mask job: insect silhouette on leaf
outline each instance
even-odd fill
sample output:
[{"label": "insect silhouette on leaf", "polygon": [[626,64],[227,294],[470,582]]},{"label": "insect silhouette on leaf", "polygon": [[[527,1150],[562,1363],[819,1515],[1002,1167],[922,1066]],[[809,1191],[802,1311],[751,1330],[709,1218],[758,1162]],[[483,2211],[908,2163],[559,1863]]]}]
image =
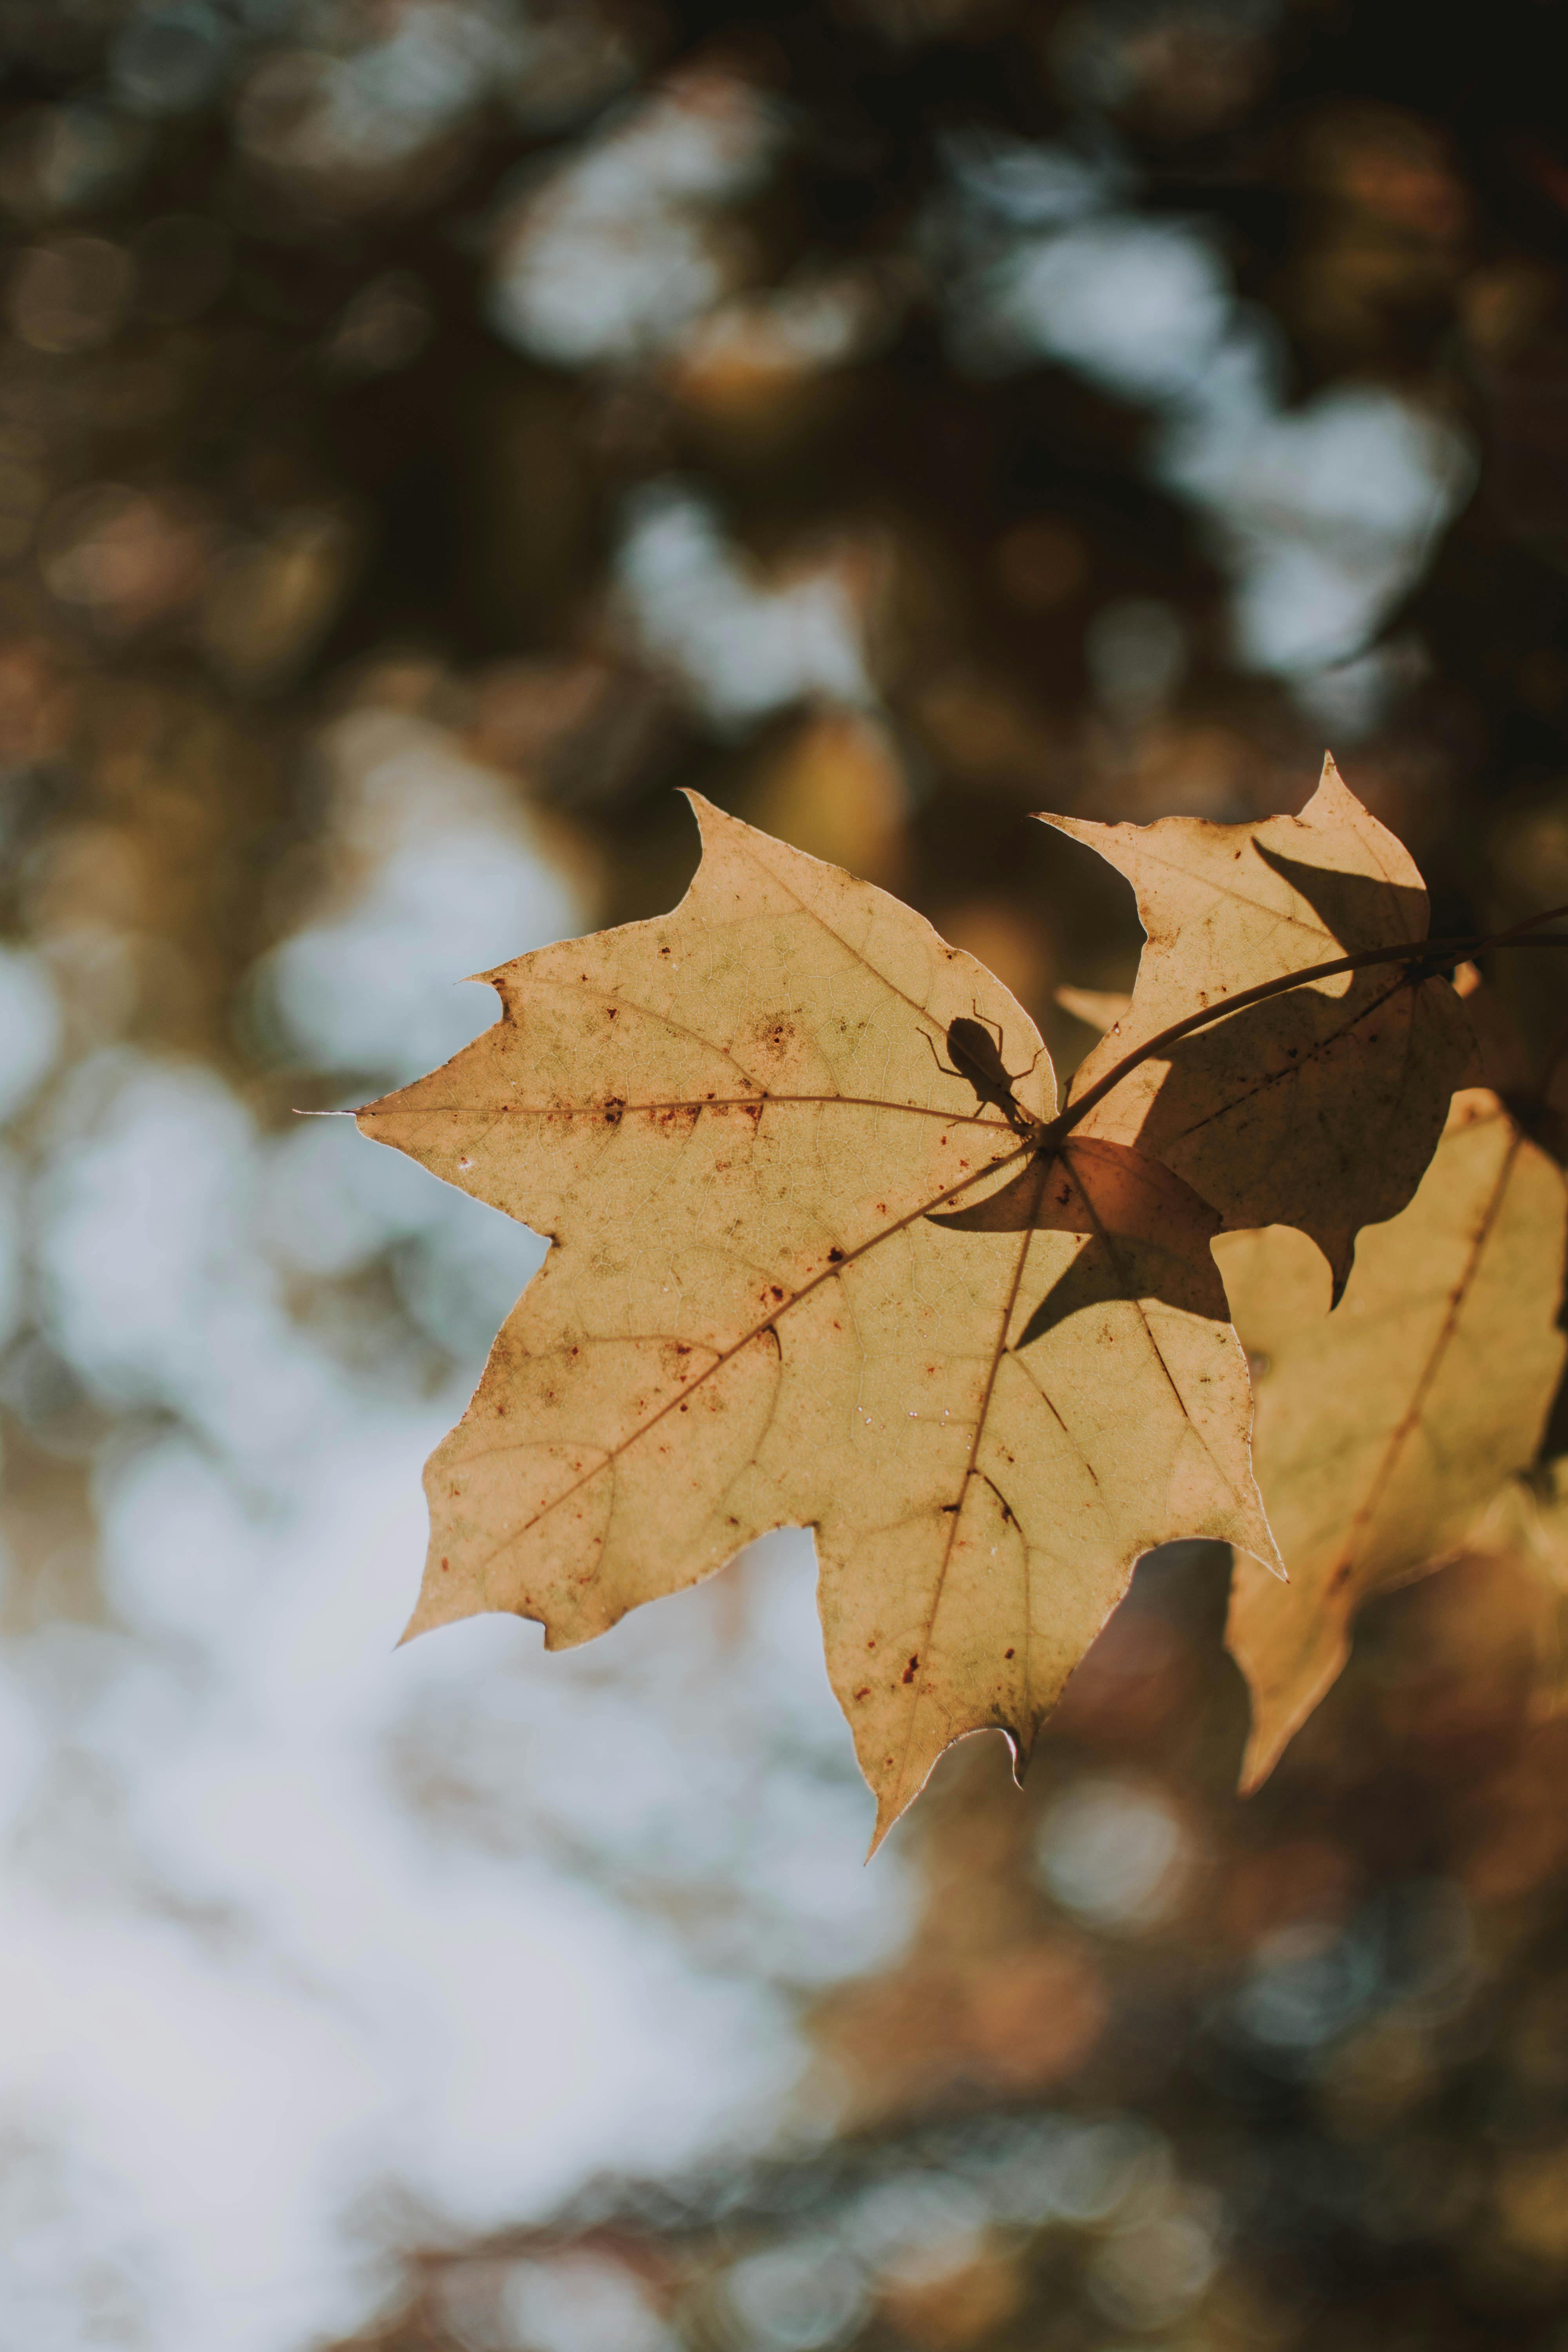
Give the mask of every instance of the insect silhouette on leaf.
[{"label": "insect silhouette on leaf", "polygon": [[939,1068],[946,1075],[963,1079],[973,1087],[977,1100],[999,1109],[1016,1132],[1025,1139],[1035,1135],[1037,1124],[1018,1104],[1012,1089],[1024,1078],[1031,1075],[1039,1059],[1039,1052],[1026,1070],[1016,1074],[1008,1072],[1002,1058],[1000,1026],[994,1034],[981,1019],[959,1015],[949,1024],[945,1037],[952,1066],[942,1063],[928,1035],[927,1042]]}]

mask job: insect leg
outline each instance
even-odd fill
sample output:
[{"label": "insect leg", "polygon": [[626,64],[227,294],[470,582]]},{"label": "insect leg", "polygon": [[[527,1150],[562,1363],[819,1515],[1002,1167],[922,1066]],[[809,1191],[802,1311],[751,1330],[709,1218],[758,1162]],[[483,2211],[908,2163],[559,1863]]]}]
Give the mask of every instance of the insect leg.
[{"label": "insect leg", "polygon": [[928,1032],[921,1030],[920,1034],[931,1051],[938,1070],[943,1074],[960,1079],[964,1079],[964,1073],[943,1063],[936,1053],[934,1044]]}]

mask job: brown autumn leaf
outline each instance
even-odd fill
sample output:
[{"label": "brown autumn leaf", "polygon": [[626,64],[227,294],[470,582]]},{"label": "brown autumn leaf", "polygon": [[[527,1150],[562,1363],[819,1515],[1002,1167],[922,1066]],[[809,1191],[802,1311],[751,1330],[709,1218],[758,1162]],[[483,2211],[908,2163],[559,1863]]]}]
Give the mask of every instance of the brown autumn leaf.
[{"label": "brown autumn leaf", "polygon": [[1168,1171],[1104,1139],[1036,1156],[1037,1124],[1055,1111],[1053,1073],[1033,1024],[998,982],[900,902],[697,801],[704,857],[688,896],[671,915],[526,955],[491,973],[503,1017],[445,1068],[360,1112],[361,1128],[552,1238],[554,1246],[500,1336],[478,1393],[427,1468],[432,1543],[414,1632],[489,1609],[539,1619],[554,1648],[602,1633],[634,1605],[705,1578],[767,1528],[814,1526],[827,1664],[886,1831],[951,1740],[983,1725],[1005,1728],[1022,1754],[1147,1549],[1174,1536],[1215,1536],[1276,1559],[1248,1466],[1247,1371],[1207,1243],[1218,1220]]},{"label": "brown autumn leaf", "polygon": [[1302,1235],[1281,1226],[1221,1237],[1215,1245],[1237,1325],[1252,1363],[1256,1398],[1254,1465],[1291,1580],[1285,1588],[1237,1560],[1226,1639],[1250,1685],[1254,1717],[1243,1786],[1256,1786],[1343,1667],[1352,1614],[1367,1596],[1430,1569],[1465,1546],[1478,1512],[1535,1453],[1564,1359],[1556,1317],[1562,1294],[1568,1191],[1562,1170],[1526,1138],[1489,1090],[1458,1094],[1438,1150],[1411,1204],[1394,1220],[1365,1231],[1345,1294],[1331,1314],[1327,1269]]},{"label": "brown autumn leaf", "polygon": [[[1473,1047],[1464,1013],[1446,980],[1429,979],[1412,988],[1396,964],[1327,979],[1233,1014],[1146,1061],[1089,1115],[1080,1131],[1134,1145],[1169,1164],[1236,1229],[1292,1224],[1317,1241],[1342,1288],[1361,1226],[1391,1218],[1408,1202],[1438,1140],[1453,1088],[1461,1082]],[[1184,816],[1117,826],[1052,815],[1044,819],[1098,851],[1132,881],[1147,937],[1131,1006],[1078,1069],[1071,1094],[1076,1100],[1130,1052],[1203,1005],[1340,955],[1426,938],[1428,903],[1418,870],[1403,845],[1358,803],[1326,757],[1321,784],[1300,814],[1228,826]]]}]

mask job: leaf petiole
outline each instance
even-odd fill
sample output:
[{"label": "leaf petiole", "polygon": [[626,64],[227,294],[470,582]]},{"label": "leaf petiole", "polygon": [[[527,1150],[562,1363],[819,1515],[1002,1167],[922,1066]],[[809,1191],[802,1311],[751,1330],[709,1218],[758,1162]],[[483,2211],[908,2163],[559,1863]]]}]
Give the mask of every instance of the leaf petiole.
[{"label": "leaf petiole", "polygon": [[1568,905],[1543,911],[1501,932],[1466,939],[1403,943],[1399,946],[1363,950],[1268,981],[1204,1008],[1166,1027],[1124,1056],[1053,1120],[1040,1125],[1036,1148],[1049,1149],[1067,1138],[1083,1118],[1138,1066],[1193,1034],[1229,1015],[1318,981],[1351,971],[1394,963],[1407,964],[1406,981],[1415,985],[1479,953],[1502,946],[1568,948],[1568,932],[1542,937],[1537,927],[1568,915]]}]

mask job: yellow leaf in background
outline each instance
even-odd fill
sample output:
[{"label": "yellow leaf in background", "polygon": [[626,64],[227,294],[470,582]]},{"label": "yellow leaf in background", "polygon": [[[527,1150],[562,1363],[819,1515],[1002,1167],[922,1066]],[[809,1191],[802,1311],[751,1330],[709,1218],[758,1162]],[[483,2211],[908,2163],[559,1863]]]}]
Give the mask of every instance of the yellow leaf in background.
[{"label": "yellow leaf in background", "polygon": [[1347,1289],[1331,1314],[1327,1269],[1302,1235],[1280,1226],[1220,1237],[1215,1246],[1237,1328],[1253,1365],[1257,1405],[1253,1444],[1256,1472],[1291,1581],[1284,1588],[1243,1559],[1236,1567],[1226,1640],[1251,1687],[1253,1720],[1243,1785],[1256,1786],[1342,1668],[1352,1612],[1367,1596],[1430,1569],[1466,1545],[1479,1511],[1534,1455],[1563,1366],[1565,1343],[1556,1321],[1562,1296],[1568,1189],[1561,1169],[1524,1136],[1493,1094],[1478,1088],[1457,1095],[1440,1146],[1411,1204],[1391,1222],[1365,1230]]},{"label": "yellow leaf in background", "polygon": [[1485,1507],[1467,1536],[1465,1550],[1478,1558],[1505,1561],[1520,1578],[1521,1609],[1531,1616],[1536,1666],[1533,1714],[1539,1719],[1560,1714],[1568,1704],[1568,1457],[1561,1456],[1508,1482]]},{"label": "yellow leaf in background", "polygon": [[[1089,1115],[1080,1131],[1135,1145],[1167,1162],[1236,1229],[1292,1224],[1318,1242],[1341,1287],[1351,1267],[1358,1228],[1393,1217],[1408,1202],[1438,1139],[1453,1088],[1461,1081],[1473,1048],[1464,1013],[1446,980],[1408,986],[1397,964],[1324,980],[1233,1014],[1144,1063]],[[1321,784],[1300,814],[1230,826],[1179,816],[1142,826],[1045,818],[1110,861],[1133,883],[1147,939],[1130,1009],[1079,1068],[1072,1089],[1076,1100],[1130,1052],[1195,1010],[1272,979],[1360,950],[1426,938],[1427,897],[1409,853],[1353,798],[1327,758]]]},{"label": "yellow leaf in background", "polygon": [[699,802],[704,859],[673,914],[525,956],[492,973],[503,1017],[443,1069],[359,1113],[362,1129],[551,1237],[555,1246],[501,1332],[469,1411],[427,1465],[433,1538],[415,1631],[491,1609],[539,1619],[552,1648],[589,1639],[638,1603],[707,1577],[767,1528],[815,1527],[827,1664],[886,1831],[951,1740],[984,1725],[1005,1728],[1023,1753],[1146,1549],[1176,1536],[1211,1536],[1275,1559],[1247,1460],[1247,1377],[1207,1244],[1217,1220],[1169,1171],[1103,1139],[1037,1155],[1038,1124],[1055,1112],[1055,1080],[1034,1024],[995,979],[900,902]]},{"label": "yellow leaf in background", "polygon": [[1060,984],[1053,990],[1054,1001],[1072,1017],[1104,1034],[1124,1020],[1131,1008],[1131,999],[1125,992],[1086,989],[1069,984]]},{"label": "yellow leaf in background", "polygon": [[799,849],[884,887],[895,887],[907,872],[909,795],[901,764],[887,730],[861,712],[829,710],[814,713],[798,722],[764,760],[744,795],[744,814],[759,828]]}]

